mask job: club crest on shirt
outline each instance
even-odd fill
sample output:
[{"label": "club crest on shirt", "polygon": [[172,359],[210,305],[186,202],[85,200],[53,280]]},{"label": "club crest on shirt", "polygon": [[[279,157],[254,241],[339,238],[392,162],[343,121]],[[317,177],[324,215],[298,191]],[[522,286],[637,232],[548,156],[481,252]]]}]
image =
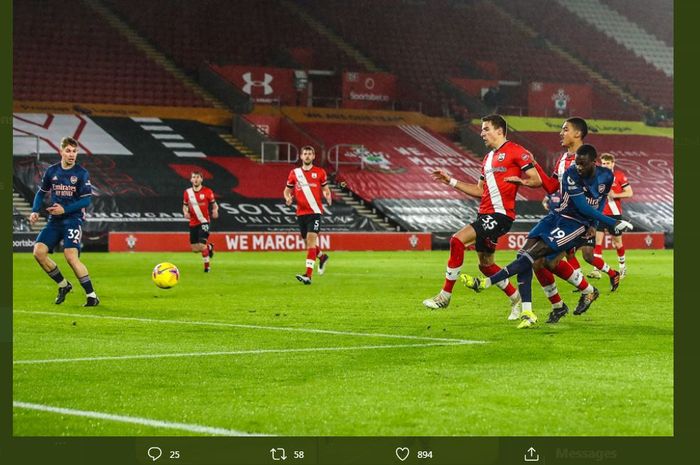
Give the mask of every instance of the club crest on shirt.
[{"label": "club crest on shirt", "polygon": [[200,200],[203,200],[205,198],[204,194],[200,194],[199,196]]},{"label": "club crest on shirt", "polygon": [[317,173],[314,172],[312,173],[311,174],[312,179],[316,179],[317,177]]},{"label": "club crest on shirt", "polygon": [[52,181],[57,181],[58,179],[57,175],[56,177],[55,175],[52,179]]},{"label": "club crest on shirt", "polygon": [[606,188],[605,184],[599,184],[598,189],[599,193],[602,194],[605,190],[605,186]]},{"label": "club crest on shirt", "polygon": [[71,176],[70,179],[70,183],[72,184],[76,184],[78,180],[77,176]]},{"label": "club crest on shirt", "polygon": [[506,155],[506,153],[502,153],[504,152],[500,153],[499,152],[497,159],[500,163],[501,162],[505,159]]}]

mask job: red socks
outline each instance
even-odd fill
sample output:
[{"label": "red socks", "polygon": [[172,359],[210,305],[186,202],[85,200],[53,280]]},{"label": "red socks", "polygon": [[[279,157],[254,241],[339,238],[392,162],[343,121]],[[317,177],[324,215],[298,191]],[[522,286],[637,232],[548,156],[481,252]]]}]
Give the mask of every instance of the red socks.
[{"label": "red socks", "polygon": [[306,267],[306,276],[310,278],[312,275],[314,266],[318,251],[319,251],[319,247],[314,247],[316,248],[311,248],[307,250]]},{"label": "red socks", "polygon": [[450,238],[450,255],[447,266],[446,277],[443,287],[443,291],[451,293],[455,284],[463,263],[464,257],[465,245],[460,240],[453,236]]}]

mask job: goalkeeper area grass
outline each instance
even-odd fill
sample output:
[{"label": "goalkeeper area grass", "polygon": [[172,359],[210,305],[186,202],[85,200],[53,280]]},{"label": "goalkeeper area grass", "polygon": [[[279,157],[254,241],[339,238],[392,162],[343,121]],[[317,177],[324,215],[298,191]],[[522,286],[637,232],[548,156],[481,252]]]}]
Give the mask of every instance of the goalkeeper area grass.
[{"label": "goalkeeper area grass", "polygon": [[[212,261],[212,273],[204,274],[200,255],[180,253],[86,253],[82,255],[101,301],[97,308],[84,308],[85,294],[60,253],[53,257],[74,288],[62,305],[54,305],[56,285],[37,265],[30,253],[13,255],[13,430],[15,436],[136,436],[165,435],[400,436],[673,435],[673,251],[627,251],[628,274],[616,292],[610,294],[608,279],[590,280],[602,293],[585,315],[572,315],[579,296],[568,283],[558,281],[560,291],[571,312],[556,325],[545,324],[550,306],[537,282],[533,282],[534,310],[540,320],[533,329],[516,330],[517,322],[508,321],[509,301],[497,287],[478,294],[456,285],[448,310],[427,310],[421,302],[441,290],[448,252],[331,252],[325,275],[314,274],[312,286],[301,285],[293,276],[304,269],[305,252],[217,253]],[[159,290],[150,279],[154,265],[167,261],[177,265],[182,276],[177,287]],[[463,271],[477,275],[476,253],[467,251]],[[498,251],[496,261],[503,266],[515,257],[514,252]],[[616,266],[615,252],[605,251],[605,259]]]}]

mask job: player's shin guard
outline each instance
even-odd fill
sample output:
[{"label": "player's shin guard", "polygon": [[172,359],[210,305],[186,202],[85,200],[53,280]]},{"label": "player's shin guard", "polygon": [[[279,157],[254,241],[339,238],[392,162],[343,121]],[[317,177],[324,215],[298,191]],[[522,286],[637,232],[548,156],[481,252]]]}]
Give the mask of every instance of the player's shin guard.
[{"label": "player's shin guard", "polygon": [[451,293],[462,268],[464,257],[465,246],[459,239],[454,236],[452,236],[450,240],[450,256],[447,263],[445,281],[442,289],[444,292]]},{"label": "player's shin guard", "polygon": [[536,271],[535,274],[547,297],[552,305],[558,305],[562,300],[558,292],[554,276],[548,269],[543,268]]},{"label": "player's shin guard", "polygon": [[85,276],[78,278],[81,285],[84,289],[87,295],[90,296],[92,293],[94,296],[94,289],[90,279],[89,275],[85,275]]},{"label": "player's shin guard", "polygon": [[595,256],[594,257],[591,264],[599,270],[606,273],[610,276],[614,276],[616,272],[612,269],[605,262],[601,257]]},{"label": "player's shin guard", "polygon": [[[508,297],[512,299],[517,294],[517,289],[511,284],[509,280],[504,280],[497,282],[492,283],[500,288]],[[495,264],[489,265],[479,265],[480,271],[486,276],[492,276],[496,274],[501,271],[501,267]]]},{"label": "player's shin guard", "polygon": [[63,286],[67,285],[67,282],[57,266],[55,268],[51,270],[46,272],[50,278],[56,282],[59,286]]},{"label": "player's shin guard", "polygon": [[306,276],[310,278],[312,277],[313,269],[317,256],[317,247],[307,249],[306,266]]},{"label": "player's shin guard", "polygon": [[570,264],[561,260],[555,269],[555,274],[559,277],[565,280],[583,292],[587,293],[592,290],[592,286],[589,285],[580,269],[574,270]]}]

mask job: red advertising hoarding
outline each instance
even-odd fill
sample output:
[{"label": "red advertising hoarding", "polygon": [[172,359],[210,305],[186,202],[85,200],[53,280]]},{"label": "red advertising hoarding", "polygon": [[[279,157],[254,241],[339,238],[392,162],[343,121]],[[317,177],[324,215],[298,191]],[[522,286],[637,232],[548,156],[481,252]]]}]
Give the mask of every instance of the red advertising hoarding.
[{"label": "red advertising hoarding", "polygon": [[345,72],[343,76],[342,91],[344,108],[374,109],[384,109],[391,108],[391,104],[396,98],[396,76],[388,73],[375,73]]},{"label": "red advertising hoarding", "polygon": [[[658,232],[631,232],[623,234],[623,240],[626,250],[637,249],[664,249],[664,233]],[[523,247],[527,239],[528,232],[512,232],[503,237],[499,240],[497,249],[502,250],[517,250]],[[612,249],[612,239],[610,235],[606,235],[603,244],[603,249]]]},{"label": "red advertising hoarding", "polygon": [[[297,105],[297,90],[295,86],[295,77],[294,70],[281,68],[228,65],[220,65],[210,64],[211,68],[243,92],[250,95],[255,103],[278,103],[282,105]],[[305,100],[301,97],[301,102]]]},{"label": "red advertising hoarding", "polygon": [[[431,233],[390,233],[321,233],[319,237],[320,247],[324,250],[376,251],[431,250]],[[262,232],[231,232],[227,233],[212,233],[208,239],[214,244],[217,251],[287,251],[306,250],[306,245],[299,233],[293,232],[276,233]],[[137,251],[142,252],[190,252],[189,234],[185,232],[109,232],[109,252]]]},{"label": "red advertising hoarding", "polygon": [[562,117],[577,116],[584,118],[590,118],[592,111],[592,89],[590,85],[578,84],[532,82],[529,87],[528,92],[528,112],[530,116]]}]

